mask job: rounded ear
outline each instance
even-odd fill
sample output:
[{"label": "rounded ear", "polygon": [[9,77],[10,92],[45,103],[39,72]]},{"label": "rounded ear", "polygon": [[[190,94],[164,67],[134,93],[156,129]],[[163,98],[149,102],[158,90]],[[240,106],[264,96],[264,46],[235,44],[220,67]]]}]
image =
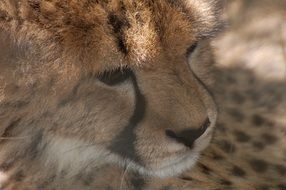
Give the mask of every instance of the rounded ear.
[{"label": "rounded ear", "polygon": [[226,0],[182,0],[195,17],[197,21],[197,26],[195,27],[199,28],[200,32],[202,38],[209,36],[214,36],[218,31],[222,30],[224,24],[221,17],[222,15],[223,7],[225,6]]}]

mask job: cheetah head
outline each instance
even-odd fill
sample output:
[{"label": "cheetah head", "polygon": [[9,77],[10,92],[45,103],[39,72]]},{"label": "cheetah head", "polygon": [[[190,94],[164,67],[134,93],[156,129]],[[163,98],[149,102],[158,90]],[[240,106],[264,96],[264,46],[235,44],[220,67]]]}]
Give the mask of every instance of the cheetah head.
[{"label": "cheetah head", "polygon": [[[1,55],[0,64],[3,69],[0,73],[11,86],[18,85],[18,92],[10,90],[5,92],[10,98],[16,96],[29,102],[17,110],[6,108],[12,118],[22,113],[18,124],[33,133],[41,133],[43,137],[39,143],[45,153],[44,159],[49,163],[54,162],[63,167],[80,169],[105,164],[118,164],[146,175],[165,177],[178,174],[194,165],[200,154],[208,145],[212,137],[217,115],[216,106],[208,88],[212,83],[211,68],[214,61],[209,41],[220,27],[218,1],[210,0],[155,0],[108,0],[98,1],[22,0],[16,7],[14,1],[5,0],[6,4],[0,2],[0,7],[11,6],[20,11],[2,11],[4,16],[0,17],[1,39],[6,48],[13,56]],[[12,72],[18,74],[13,76],[6,74]]]}]

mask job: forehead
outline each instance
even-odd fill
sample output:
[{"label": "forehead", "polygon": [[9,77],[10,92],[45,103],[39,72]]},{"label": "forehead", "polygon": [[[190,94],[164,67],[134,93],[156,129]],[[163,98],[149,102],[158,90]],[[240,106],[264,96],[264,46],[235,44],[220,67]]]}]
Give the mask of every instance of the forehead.
[{"label": "forehead", "polygon": [[58,0],[28,0],[24,4],[22,13],[24,17],[56,34],[60,38],[67,55],[79,55],[83,57],[92,59],[96,58],[97,62],[103,61],[105,63],[114,60],[124,63],[137,64],[148,62],[164,53],[175,55],[183,54],[189,46],[201,39],[213,35],[219,26],[218,21],[219,14],[217,1],[211,0],[202,0],[198,2],[197,0],[81,0],[83,1],[75,0],[66,1]]}]

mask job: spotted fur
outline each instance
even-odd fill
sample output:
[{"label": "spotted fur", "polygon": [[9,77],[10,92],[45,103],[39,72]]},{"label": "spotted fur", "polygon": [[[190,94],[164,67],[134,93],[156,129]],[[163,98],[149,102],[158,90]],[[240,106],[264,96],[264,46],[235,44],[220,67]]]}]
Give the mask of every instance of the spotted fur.
[{"label": "spotted fur", "polygon": [[[82,185],[91,188],[98,177],[94,172],[105,168],[109,163],[146,176],[157,176],[164,177],[177,175],[193,166],[212,138],[217,115],[216,105],[208,89],[213,81],[211,74],[211,68],[214,62],[210,44],[211,39],[221,27],[219,1],[205,0],[200,2],[183,0],[179,1],[164,0],[154,1],[111,0],[105,1],[51,0],[2,0],[0,4],[0,133],[0,183],[2,189],[70,189],[71,183],[74,189],[82,189]],[[130,183],[136,186],[146,183],[137,176]]]}]

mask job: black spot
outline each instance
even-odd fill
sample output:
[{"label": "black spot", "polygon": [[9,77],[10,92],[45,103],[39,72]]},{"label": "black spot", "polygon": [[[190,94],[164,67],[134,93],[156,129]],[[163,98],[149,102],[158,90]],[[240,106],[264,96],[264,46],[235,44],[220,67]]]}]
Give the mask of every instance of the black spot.
[{"label": "black spot", "polygon": [[113,30],[116,34],[117,33],[121,32],[121,30],[124,24],[124,22],[121,18],[120,20],[119,17],[113,13],[111,13],[108,18],[109,20],[109,24],[111,24],[113,28]]},{"label": "black spot", "polygon": [[207,174],[207,175],[211,173],[212,171],[209,167],[203,164],[199,163],[198,165],[201,169],[203,173]]},{"label": "black spot", "polygon": [[37,158],[37,156],[42,152],[38,150],[39,145],[42,141],[43,135],[41,131],[39,132],[36,134],[35,134],[29,147],[27,151],[28,153],[29,151],[29,155],[31,159],[33,159]]},{"label": "black spot", "polygon": [[221,140],[223,141],[219,141],[218,144],[219,146],[224,152],[229,153],[233,153],[237,150],[236,149],[235,145],[226,140]]},{"label": "black spot", "polygon": [[231,96],[233,101],[238,104],[243,104],[245,101],[245,97],[239,93],[237,92],[232,92]]},{"label": "black spot", "polygon": [[279,190],[286,190],[286,184],[280,184],[277,186]]},{"label": "black spot", "polygon": [[235,136],[237,141],[240,142],[246,142],[250,141],[251,137],[249,135],[242,131],[236,130],[235,129],[234,134]]},{"label": "black spot", "polygon": [[128,51],[127,46],[126,46],[124,41],[123,38],[118,38],[118,45],[119,49],[122,53],[126,55],[127,53],[128,55]]},{"label": "black spot", "polygon": [[168,185],[167,186],[163,186],[160,190],[172,190],[172,186]]},{"label": "black spot", "polygon": [[23,171],[21,171],[23,170],[19,171],[12,176],[12,180],[13,178],[14,180],[19,182],[23,180],[25,176]]},{"label": "black spot", "polygon": [[228,112],[236,121],[241,122],[243,121],[245,117],[243,113],[236,109],[235,109],[231,108],[233,109],[228,109]]},{"label": "black spot", "polygon": [[114,189],[110,186],[108,184],[105,188],[105,190],[112,190]]},{"label": "black spot", "polygon": [[28,1],[31,8],[37,11],[38,12],[40,12],[40,2],[34,1]]},{"label": "black spot", "polygon": [[186,181],[193,181],[193,178],[192,178],[188,176],[183,176],[179,178]]},{"label": "black spot", "polygon": [[277,143],[277,137],[273,136],[275,135],[265,133],[263,134],[261,135],[263,136],[261,136],[265,143],[271,145],[275,143],[276,141]]},{"label": "black spot", "polygon": [[246,172],[241,168],[237,166],[234,166],[231,172],[232,172],[233,175],[239,177],[244,177],[246,174]]},{"label": "black spot", "polygon": [[255,115],[252,116],[252,122],[255,126],[260,127],[261,126],[265,123],[265,119],[260,116],[255,114]]},{"label": "black spot", "polygon": [[6,161],[0,165],[0,171],[5,172],[6,172],[11,169],[13,165],[15,162],[15,160],[13,159]]},{"label": "black spot", "polygon": [[221,123],[219,123],[216,125],[216,129],[220,131],[221,132],[225,133],[227,131],[227,127],[226,129],[225,124]]},{"label": "black spot", "polygon": [[227,81],[228,82],[232,84],[236,84],[237,82],[236,78],[230,75],[229,75],[226,77]]},{"label": "black spot", "polygon": [[257,190],[270,190],[270,186],[266,185],[262,185],[258,186]]},{"label": "black spot", "polygon": [[217,160],[222,160],[224,157],[223,156],[218,154],[214,152],[211,154],[212,159]]},{"label": "black spot", "polygon": [[220,183],[222,185],[227,186],[231,186],[232,184],[232,182],[228,180],[224,179],[222,179]]},{"label": "black spot", "polygon": [[258,159],[254,159],[249,161],[250,165],[254,171],[259,172],[257,173],[262,173],[267,171],[268,167],[268,163],[263,160]]},{"label": "black spot", "polygon": [[13,121],[5,128],[4,132],[1,137],[4,138],[5,141],[5,138],[8,138],[12,136],[13,131],[19,124],[21,120],[22,119],[17,119]]},{"label": "black spot", "polygon": [[5,20],[7,17],[8,13],[6,11],[2,10],[0,10],[0,20]]},{"label": "black spot", "polygon": [[127,54],[128,52],[127,46],[126,46],[124,38],[123,29],[127,27],[130,27],[130,24],[126,18],[120,16],[115,14],[116,13],[111,13],[109,16],[109,23],[113,28],[113,30],[117,39],[118,46],[121,52],[124,52],[122,53]]},{"label": "black spot", "polygon": [[283,176],[286,175],[286,166],[282,165],[278,165],[280,164],[274,166],[276,170],[279,174]]},{"label": "black spot", "polygon": [[265,145],[261,142],[256,141],[252,143],[253,147],[258,151],[262,151],[265,147]]},{"label": "black spot", "polygon": [[92,174],[87,174],[89,175],[84,175],[83,177],[83,175],[78,178],[82,181],[82,182],[84,185],[89,187],[94,181],[95,180],[94,177],[96,177]]},{"label": "black spot", "polygon": [[140,190],[143,189],[144,185],[145,187],[145,182],[144,178],[137,174],[136,174],[132,176],[131,181],[130,181],[132,186],[135,187],[136,190]]}]

